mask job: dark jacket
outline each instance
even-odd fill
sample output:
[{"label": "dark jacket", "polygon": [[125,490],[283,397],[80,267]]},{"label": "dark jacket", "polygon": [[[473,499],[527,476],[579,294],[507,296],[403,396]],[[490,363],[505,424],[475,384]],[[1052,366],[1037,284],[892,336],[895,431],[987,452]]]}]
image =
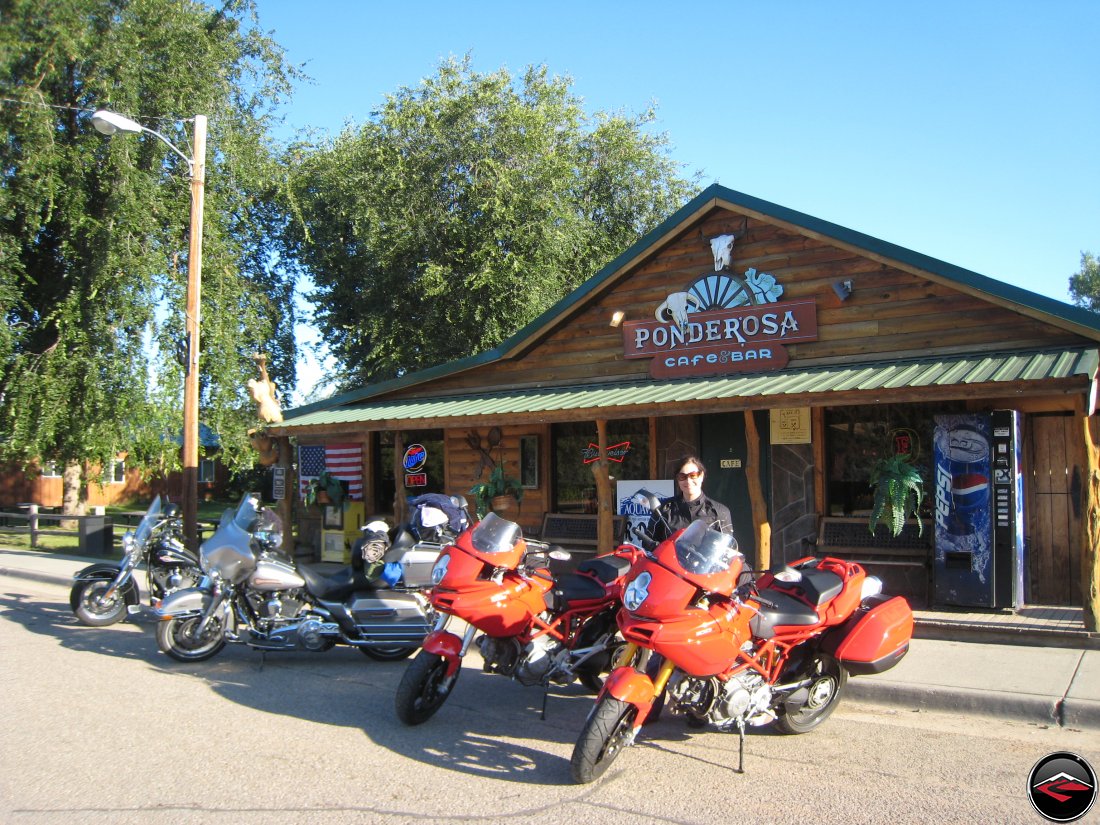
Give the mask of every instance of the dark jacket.
[{"label": "dark jacket", "polygon": [[663,500],[658,512],[665,517],[663,522],[656,512],[651,517],[647,529],[648,534],[655,540],[655,546],[678,530],[685,528],[697,519],[704,519],[715,529],[728,534],[733,534],[732,519],[729,509],[723,504],[707,497],[705,493],[693,502],[687,502],[679,495]]}]

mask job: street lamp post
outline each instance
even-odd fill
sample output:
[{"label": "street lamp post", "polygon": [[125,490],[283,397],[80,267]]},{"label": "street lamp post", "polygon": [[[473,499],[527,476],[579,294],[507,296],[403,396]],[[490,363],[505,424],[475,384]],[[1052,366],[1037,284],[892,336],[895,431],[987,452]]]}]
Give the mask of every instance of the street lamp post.
[{"label": "street lamp post", "polygon": [[188,157],[163,135],[128,118],[106,110],[99,110],[92,115],[93,126],[103,134],[110,135],[120,132],[126,134],[148,133],[162,141],[187,162],[190,176],[191,201],[185,331],[187,340],[184,391],[184,414],[182,460],[182,509],[185,538],[193,550],[198,545],[197,514],[198,505],[199,407],[200,304],[207,117],[199,114],[194,117],[193,157]]}]

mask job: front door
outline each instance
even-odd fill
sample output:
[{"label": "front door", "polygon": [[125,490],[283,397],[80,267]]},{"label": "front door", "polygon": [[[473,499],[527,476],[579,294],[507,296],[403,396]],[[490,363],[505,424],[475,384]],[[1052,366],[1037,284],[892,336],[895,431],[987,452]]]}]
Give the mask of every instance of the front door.
[{"label": "front door", "polygon": [[[699,415],[701,457],[707,469],[704,491],[707,496],[726,505],[731,511],[734,533],[742,553],[746,555],[746,566],[756,568],[756,537],[747,477],[749,455],[746,441],[745,412],[739,412]],[[759,437],[760,471],[761,488],[767,501],[770,488],[769,435],[768,412],[755,412],[755,422]]]}]

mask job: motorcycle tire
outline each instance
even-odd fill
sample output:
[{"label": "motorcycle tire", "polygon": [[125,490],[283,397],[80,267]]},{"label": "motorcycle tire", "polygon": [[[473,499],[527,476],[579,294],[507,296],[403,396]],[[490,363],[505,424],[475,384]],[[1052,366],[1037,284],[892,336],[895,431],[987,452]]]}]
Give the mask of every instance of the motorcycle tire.
[{"label": "motorcycle tire", "polygon": [[779,707],[779,715],[775,722],[775,727],[780,733],[791,735],[807,733],[819,726],[836,709],[847,681],[847,670],[833,657],[821,653],[813,662],[809,671],[809,677],[813,681],[806,690],[806,700],[794,706],[789,701]]},{"label": "motorcycle tire", "polygon": [[94,579],[76,583],[73,587],[70,596],[70,603],[75,616],[83,624],[94,627],[108,626],[123,620],[127,615],[127,601],[124,594],[124,588],[120,587],[109,601],[103,602],[100,597],[110,588],[111,581],[107,579]]},{"label": "motorcycle tire", "polygon": [[395,708],[398,719],[406,725],[411,726],[421,724],[433,716],[444,703],[453,689],[461,671],[461,667],[456,670],[453,676],[447,677],[448,660],[443,657],[422,650],[409,664],[398,686],[395,697]]},{"label": "motorcycle tire", "polygon": [[589,715],[576,744],[571,759],[571,772],[574,783],[587,784],[601,777],[610,765],[629,742],[637,710],[633,705],[608,696],[601,698]]},{"label": "motorcycle tire", "polygon": [[400,661],[406,659],[414,653],[418,648],[416,647],[359,647],[358,649],[367,657],[373,660],[383,662],[391,662]]},{"label": "motorcycle tire", "polygon": [[206,632],[201,639],[195,640],[192,634],[199,621],[199,616],[179,619],[175,618],[158,623],[156,627],[156,638],[159,649],[173,659],[183,662],[198,662],[208,660],[218,653],[226,644],[225,629],[221,621],[216,617],[211,618]]}]

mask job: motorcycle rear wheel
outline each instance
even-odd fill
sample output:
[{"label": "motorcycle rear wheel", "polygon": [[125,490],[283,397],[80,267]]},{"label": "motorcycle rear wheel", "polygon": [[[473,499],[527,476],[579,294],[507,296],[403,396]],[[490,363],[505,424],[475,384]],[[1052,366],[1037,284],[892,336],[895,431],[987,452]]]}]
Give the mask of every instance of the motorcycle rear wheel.
[{"label": "motorcycle rear wheel", "polygon": [[810,732],[822,723],[837,707],[847,681],[847,671],[834,657],[823,654],[814,659],[808,676],[812,681],[808,688],[806,701],[794,708],[784,705],[780,706],[780,713],[775,723],[775,728],[781,733],[794,735]]},{"label": "motorcycle rear wheel", "polygon": [[159,649],[172,658],[182,662],[196,662],[208,660],[218,653],[226,644],[225,629],[220,619],[214,616],[210,619],[206,631],[201,638],[194,638],[194,632],[200,620],[199,616],[180,619],[176,618],[158,623],[156,627],[156,637]]},{"label": "motorcycle rear wheel", "polygon": [[456,670],[453,676],[447,677],[448,662],[446,658],[422,650],[410,663],[400,682],[395,695],[395,710],[400,721],[409,726],[421,724],[433,716],[444,703],[452,690],[461,672],[461,667]]},{"label": "motorcycle rear wheel", "polygon": [[367,657],[376,661],[389,662],[400,661],[406,659],[418,649],[415,647],[360,647],[358,649]]},{"label": "motorcycle rear wheel", "polygon": [[127,615],[127,604],[122,587],[118,589],[110,600],[104,602],[101,597],[109,588],[112,581],[105,579],[96,579],[77,583],[72,589],[70,601],[75,616],[83,624],[94,627],[108,626],[124,619]]},{"label": "motorcycle rear wheel", "polygon": [[575,746],[571,760],[572,779],[579,784],[589,783],[601,777],[627,744],[638,711],[633,705],[608,696],[600,699],[588,718]]}]

